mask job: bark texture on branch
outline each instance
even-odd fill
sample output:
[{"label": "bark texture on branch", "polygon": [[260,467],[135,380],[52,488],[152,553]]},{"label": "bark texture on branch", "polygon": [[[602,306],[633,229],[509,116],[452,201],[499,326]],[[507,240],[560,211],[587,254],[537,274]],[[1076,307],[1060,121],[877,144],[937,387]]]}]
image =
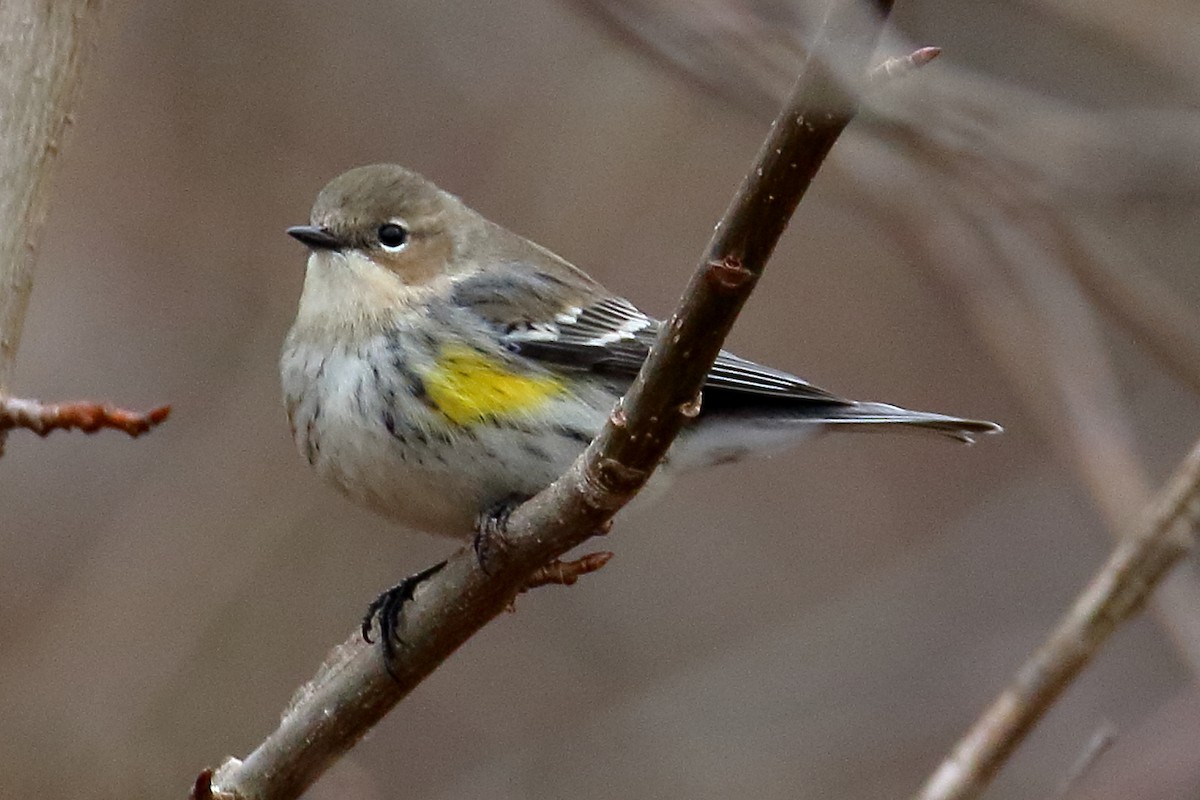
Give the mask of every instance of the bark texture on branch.
[{"label": "bark texture on branch", "polygon": [[[903,89],[871,92],[855,129],[877,156],[835,160],[829,167],[853,187],[847,198],[858,212],[875,217],[894,245],[946,292],[1065,463],[1072,465],[1113,535],[1121,535],[1150,498],[1152,487],[1140,455],[1123,386],[1095,310],[1102,311],[1179,382],[1200,393],[1200,321],[1183,293],[1168,282],[1147,254],[1123,245],[1117,229],[1087,221],[1094,209],[1123,210],[1130,201],[1191,205],[1200,194],[1200,113],[1190,109],[1133,104],[1104,108],[1078,105],[950,62]],[[570,0],[626,44],[700,88],[757,116],[774,112],[806,47],[815,3],[668,3],[662,0]],[[1116,53],[1145,60],[1136,69],[1176,69],[1187,48],[1163,48],[1163,42],[1189,15],[1138,15],[1122,5],[1029,2],[1024,10],[1069,18]],[[1158,616],[1181,658],[1200,676],[1200,584],[1194,564],[1183,563],[1152,599]]]},{"label": "bark texture on branch", "polygon": [[32,287],[34,256],[48,206],[51,179],[79,90],[82,69],[94,45],[102,3],[97,0],[7,0],[0,4],[0,396],[9,392],[12,371]]},{"label": "bark texture on branch", "polygon": [[510,604],[535,570],[601,531],[646,482],[686,420],[693,416],[701,385],[739,311],[752,290],[791,215],[830,148],[856,111],[856,92],[864,81],[869,59],[892,3],[842,0],[834,4],[791,95],[717,229],[674,315],[664,326],[645,366],[601,433],[564,476],[510,516],[505,546],[489,564],[490,575],[483,574],[470,551],[455,557],[420,589],[406,608],[401,632],[404,642],[389,676],[376,649],[365,646],[358,634],[335,650],[314,680],[300,690],[276,730],[244,760],[229,759],[214,772],[206,770],[195,783],[193,796],[271,800],[297,797],[462,643]]}]

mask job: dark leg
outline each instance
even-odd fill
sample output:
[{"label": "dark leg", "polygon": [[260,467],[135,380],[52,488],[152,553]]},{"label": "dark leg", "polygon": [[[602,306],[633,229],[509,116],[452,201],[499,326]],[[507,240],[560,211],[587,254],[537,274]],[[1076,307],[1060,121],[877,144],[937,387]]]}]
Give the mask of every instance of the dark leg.
[{"label": "dark leg", "polygon": [[404,605],[413,598],[416,588],[443,568],[447,562],[443,561],[425,570],[406,578],[381,594],[370,604],[362,621],[362,636],[366,642],[372,643],[371,632],[373,622],[378,618],[381,645],[387,670],[395,678],[392,667],[397,644],[403,644],[398,635],[400,616]]},{"label": "dark leg", "polygon": [[488,561],[507,546],[504,537],[509,518],[513,511],[529,498],[525,496],[512,496],[479,515],[476,520],[475,528],[476,532],[472,542],[472,547],[478,563],[485,574],[491,575],[493,571],[488,568]]}]

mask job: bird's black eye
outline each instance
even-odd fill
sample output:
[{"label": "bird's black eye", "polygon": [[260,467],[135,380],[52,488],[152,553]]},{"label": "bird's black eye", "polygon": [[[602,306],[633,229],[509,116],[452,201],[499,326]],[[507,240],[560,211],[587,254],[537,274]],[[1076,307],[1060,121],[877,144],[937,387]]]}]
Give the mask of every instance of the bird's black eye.
[{"label": "bird's black eye", "polygon": [[380,226],[377,231],[378,240],[382,246],[388,249],[397,249],[403,246],[406,242],[408,237],[408,233],[404,227],[395,223],[387,223]]}]

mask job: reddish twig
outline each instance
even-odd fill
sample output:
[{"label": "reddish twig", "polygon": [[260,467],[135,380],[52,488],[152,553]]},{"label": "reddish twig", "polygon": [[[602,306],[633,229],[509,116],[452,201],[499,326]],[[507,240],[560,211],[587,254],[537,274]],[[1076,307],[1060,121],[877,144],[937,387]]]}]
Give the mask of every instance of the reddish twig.
[{"label": "reddish twig", "polygon": [[33,400],[8,397],[0,397],[0,433],[15,428],[29,429],[42,437],[57,429],[67,430],[76,429],[90,434],[102,429],[114,429],[123,431],[133,437],[137,437],[166,420],[171,410],[169,406],[162,406],[145,413],[134,412],[104,404],[88,401],[46,404]]},{"label": "reddish twig", "polygon": [[546,585],[558,585],[571,586],[582,576],[599,570],[609,562],[614,554],[608,551],[600,551],[585,555],[575,560],[565,561],[557,559],[538,568],[525,584],[523,592]]},{"label": "reddish twig", "polygon": [[[0,243],[0,399],[8,393],[33,281],[34,257],[46,216],[51,180],[78,94],[83,67],[91,51],[98,26],[101,3],[84,0],[73,0],[33,7],[23,3],[0,4],[0,42],[20,44],[0,48],[0,97],[5,98],[0,114]],[[0,426],[0,456],[3,451],[5,428]]]}]

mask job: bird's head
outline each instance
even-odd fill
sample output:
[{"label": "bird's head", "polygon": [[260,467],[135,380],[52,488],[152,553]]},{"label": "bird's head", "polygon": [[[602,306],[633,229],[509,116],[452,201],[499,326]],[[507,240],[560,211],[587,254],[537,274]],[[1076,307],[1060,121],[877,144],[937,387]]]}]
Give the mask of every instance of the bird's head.
[{"label": "bird's head", "polygon": [[356,324],[419,301],[422,295],[452,275],[461,241],[478,230],[478,217],[456,198],[415,172],[396,165],[382,164],[354,168],[332,180],[319,194],[311,212],[310,225],[291,227],[287,232],[311,250],[298,322],[308,317],[312,322]]}]

